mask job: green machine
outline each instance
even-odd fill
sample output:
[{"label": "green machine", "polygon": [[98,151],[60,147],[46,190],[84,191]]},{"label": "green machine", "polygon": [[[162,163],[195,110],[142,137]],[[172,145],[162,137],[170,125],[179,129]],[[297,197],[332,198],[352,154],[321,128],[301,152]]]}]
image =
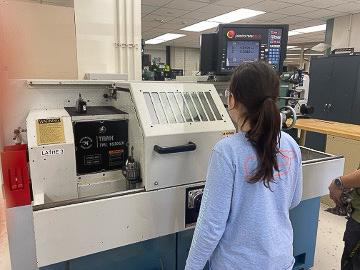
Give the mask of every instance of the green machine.
[{"label": "green machine", "polygon": [[[289,96],[288,91],[291,84],[289,81],[291,76],[293,75],[293,72],[284,72],[280,77],[280,92],[279,97],[287,97]],[[287,105],[285,99],[279,99],[278,104],[279,107],[282,107]]]}]

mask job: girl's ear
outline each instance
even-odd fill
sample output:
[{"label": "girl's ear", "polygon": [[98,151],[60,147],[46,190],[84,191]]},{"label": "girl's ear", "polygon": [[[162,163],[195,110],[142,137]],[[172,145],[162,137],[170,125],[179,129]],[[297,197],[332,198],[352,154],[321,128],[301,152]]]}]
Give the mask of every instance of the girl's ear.
[{"label": "girl's ear", "polygon": [[236,102],[234,97],[232,94],[228,96],[228,110],[233,110],[235,108],[236,104]]}]

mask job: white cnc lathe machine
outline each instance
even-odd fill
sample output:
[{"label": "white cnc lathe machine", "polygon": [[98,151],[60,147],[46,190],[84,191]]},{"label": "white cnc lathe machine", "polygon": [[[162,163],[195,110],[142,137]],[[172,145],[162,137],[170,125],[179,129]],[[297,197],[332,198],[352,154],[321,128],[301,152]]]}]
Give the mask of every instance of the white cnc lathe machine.
[{"label": "white cnc lathe machine", "polygon": [[[52,270],[83,269],[183,269],[200,205],[203,187],[205,183],[208,160],[213,146],[224,137],[234,134],[235,128],[214,86],[210,84],[152,82],[97,81],[58,81],[31,80],[13,82],[5,98],[16,101],[17,106],[8,108],[4,125],[4,135],[8,145],[2,153],[2,161],[7,209],[12,270],[35,269]],[[328,181],[342,174],[344,158],[330,155],[303,148],[304,191],[302,203],[291,214],[294,230],[294,254],[298,267],[308,269],[313,263],[319,206],[319,197],[327,193]],[[12,146],[13,130],[19,127],[17,135],[22,132],[23,144]],[[78,111],[74,105],[80,93],[87,112]]]}]

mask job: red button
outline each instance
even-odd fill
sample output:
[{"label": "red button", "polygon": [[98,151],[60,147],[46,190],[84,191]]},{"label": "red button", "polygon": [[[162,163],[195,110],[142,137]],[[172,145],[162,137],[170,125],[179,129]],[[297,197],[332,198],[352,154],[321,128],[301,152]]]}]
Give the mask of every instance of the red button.
[{"label": "red button", "polygon": [[235,32],[234,30],[229,30],[227,33],[227,37],[230,39],[234,38],[236,33]]}]

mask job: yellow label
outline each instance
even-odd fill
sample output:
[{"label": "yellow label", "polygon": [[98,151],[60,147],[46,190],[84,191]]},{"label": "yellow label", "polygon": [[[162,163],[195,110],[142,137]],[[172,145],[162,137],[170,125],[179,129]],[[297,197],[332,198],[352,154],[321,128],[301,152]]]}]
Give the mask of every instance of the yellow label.
[{"label": "yellow label", "polygon": [[62,118],[50,118],[48,119],[40,119],[36,120],[37,145],[38,144],[39,145],[56,144],[65,143],[64,126]]},{"label": "yellow label", "polygon": [[222,133],[223,137],[227,137],[235,134],[235,132],[233,131],[223,131]]}]

